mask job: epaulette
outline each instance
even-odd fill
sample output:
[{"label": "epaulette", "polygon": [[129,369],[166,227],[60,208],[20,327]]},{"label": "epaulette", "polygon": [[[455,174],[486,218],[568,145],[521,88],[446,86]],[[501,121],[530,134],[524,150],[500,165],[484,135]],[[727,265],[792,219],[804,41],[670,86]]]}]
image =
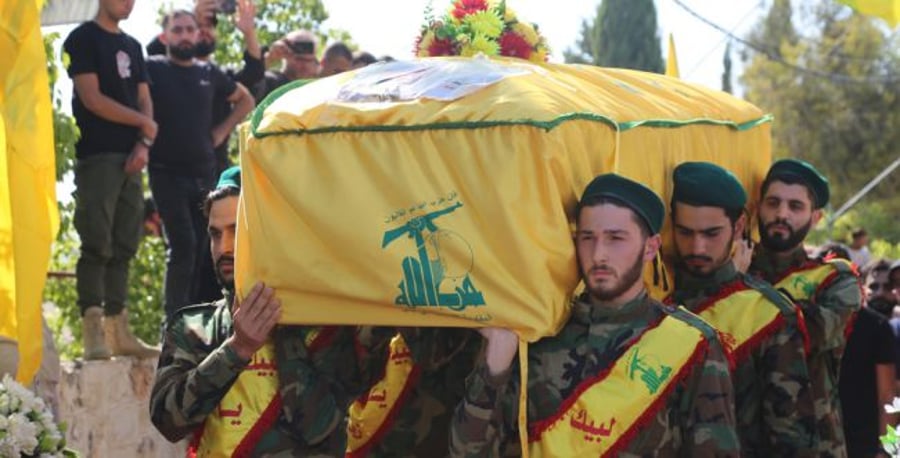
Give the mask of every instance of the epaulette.
[{"label": "epaulette", "polygon": [[705,320],[690,311],[685,307],[681,305],[663,305],[662,308],[669,316],[684,322],[700,330],[701,332],[707,340],[719,340],[719,335],[717,330]]},{"label": "epaulette", "polygon": [[779,309],[785,316],[794,317],[798,314],[793,300],[788,296],[778,290],[771,284],[763,280],[750,275],[743,275],[742,280],[750,287],[761,294]]},{"label": "epaulette", "polygon": [[833,258],[825,261],[825,263],[835,268],[839,273],[846,274],[850,274],[858,278],[860,275],[857,268],[849,261],[845,259],[841,258]]}]

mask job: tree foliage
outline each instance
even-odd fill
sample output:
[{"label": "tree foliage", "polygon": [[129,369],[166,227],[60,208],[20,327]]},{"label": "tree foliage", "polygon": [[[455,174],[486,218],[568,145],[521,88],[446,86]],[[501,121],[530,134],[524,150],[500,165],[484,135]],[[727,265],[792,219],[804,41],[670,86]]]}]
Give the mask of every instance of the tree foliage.
[{"label": "tree foliage", "polygon": [[587,63],[607,67],[618,67],[662,73],[665,67],[658,33],[656,9],[653,0],[603,0],[597,8],[597,16],[591,24],[583,20],[581,27],[581,34],[576,44],[576,49],[564,52],[565,62],[576,63]]},{"label": "tree foliage", "polygon": [[[324,45],[329,39],[342,41],[350,45],[351,38],[348,32],[338,29],[332,29],[325,33],[320,25],[329,17],[322,0],[255,0],[257,12],[256,17],[257,35],[261,46],[267,46],[292,31],[303,29],[312,31],[319,37],[320,45]],[[223,65],[241,65],[244,45],[240,32],[235,28],[233,17],[221,16],[217,24],[218,44],[214,55],[215,61]]]},{"label": "tree foliage", "polygon": [[[775,116],[773,127],[773,150],[775,158],[795,157],[811,161],[829,178],[832,192],[831,207],[838,208],[900,155],[900,60],[900,36],[887,30],[875,19],[852,13],[849,9],[828,1],[808,3],[802,8],[792,8],[790,0],[774,0],[767,17],[762,18],[747,40],[763,52],[749,50],[745,55],[746,69],[741,78],[747,99]],[[871,213],[867,207],[877,206],[888,215],[898,215],[900,200],[894,198],[900,182],[900,173],[893,173],[855,207],[860,214]],[[877,228],[866,226],[872,236],[900,240],[900,226],[893,224]],[[798,14],[803,14],[802,36],[794,25]]]}]

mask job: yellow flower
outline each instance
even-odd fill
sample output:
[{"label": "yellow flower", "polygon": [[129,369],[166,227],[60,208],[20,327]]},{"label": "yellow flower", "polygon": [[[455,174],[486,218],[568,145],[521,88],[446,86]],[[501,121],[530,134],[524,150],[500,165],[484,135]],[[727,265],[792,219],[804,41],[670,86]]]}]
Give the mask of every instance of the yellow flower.
[{"label": "yellow flower", "polygon": [[455,40],[456,42],[461,44],[465,44],[470,42],[470,36],[464,33],[460,33],[456,35]]},{"label": "yellow flower", "polygon": [[540,40],[539,35],[531,24],[522,22],[517,22],[512,26],[512,30],[523,38],[533,47],[537,45]]},{"label": "yellow flower", "polygon": [[486,11],[480,11],[469,15],[464,18],[464,21],[476,35],[481,34],[489,38],[498,38],[503,31],[504,23],[494,11],[490,10]]},{"label": "yellow flower", "polygon": [[533,51],[529,57],[529,60],[533,62],[544,63],[547,61],[548,52],[547,48],[543,47],[539,47]]},{"label": "yellow flower", "polygon": [[499,52],[499,46],[496,42],[481,34],[477,34],[470,42],[463,45],[461,50],[460,55],[466,57],[471,57],[480,52],[489,56],[496,56]]},{"label": "yellow flower", "polygon": [[508,23],[516,21],[517,17],[513,10],[508,6],[506,6],[505,10],[504,19],[503,17],[504,22]]},{"label": "yellow flower", "polygon": [[429,29],[423,35],[419,43],[417,51],[417,57],[429,57],[429,49],[434,40],[435,35],[433,30]]}]

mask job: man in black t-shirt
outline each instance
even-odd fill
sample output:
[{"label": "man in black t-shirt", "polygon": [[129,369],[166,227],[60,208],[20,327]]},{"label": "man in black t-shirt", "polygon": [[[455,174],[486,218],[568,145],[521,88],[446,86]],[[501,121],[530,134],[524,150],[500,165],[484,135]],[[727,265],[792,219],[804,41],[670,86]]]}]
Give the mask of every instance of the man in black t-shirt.
[{"label": "man in black t-shirt", "polygon": [[839,389],[848,457],[860,457],[889,456],[882,451],[879,436],[885,434],[887,426],[893,424],[883,405],[892,403],[894,393],[895,357],[893,334],[887,320],[893,307],[885,294],[889,292],[887,285],[888,261],[875,260],[866,267],[865,276],[866,282],[864,307],[857,313],[842,361],[839,382]]},{"label": "man in black t-shirt", "polygon": [[141,173],[148,161],[148,150],[157,136],[157,125],[153,118],[153,107],[147,84],[147,71],[139,43],[119,29],[119,22],[131,14],[134,1],[100,0],[96,18],[75,28],[64,42],[64,49],[70,58],[68,73],[74,82],[73,113],[81,133],[76,149],[75,184],[75,208],[74,224],[81,240],[81,250],[76,269],[78,304],[81,308],[85,359],[105,359],[112,354],[151,357],[158,355],[158,350],[139,341],[129,330],[125,308],[129,264],[136,252],[141,232],[143,196]]},{"label": "man in black t-shirt", "polygon": [[[159,134],[150,152],[149,170],[151,190],[162,220],[165,234],[169,244],[165,282],[165,309],[168,318],[179,308],[189,304],[191,287],[197,282],[196,261],[206,240],[206,221],[201,212],[203,200],[214,184],[216,165],[214,147],[223,143],[234,128],[254,107],[253,99],[243,86],[233,81],[214,65],[197,61],[194,57],[198,38],[198,26],[193,12],[178,10],[164,16],[162,40],[167,47],[167,56],[152,56],[147,63],[155,119],[159,126]],[[213,107],[217,100],[223,100],[232,105],[233,109],[226,119],[217,124],[213,122]]]}]

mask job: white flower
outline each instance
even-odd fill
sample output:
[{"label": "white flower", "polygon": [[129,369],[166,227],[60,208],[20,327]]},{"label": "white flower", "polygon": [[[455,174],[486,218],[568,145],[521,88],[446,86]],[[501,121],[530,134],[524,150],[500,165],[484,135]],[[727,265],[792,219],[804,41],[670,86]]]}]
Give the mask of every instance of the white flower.
[{"label": "white flower", "polygon": [[[4,376],[0,385],[0,457],[18,457],[22,455],[59,456],[63,439],[62,433],[54,421],[52,415],[43,400],[8,376]],[[38,440],[43,437],[43,441]]]},{"label": "white flower", "polygon": [[884,405],[885,411],[889,414],[900,413],[900,398],[896,397],[895,397],[892,402],[891,404],[886,404]]}]

